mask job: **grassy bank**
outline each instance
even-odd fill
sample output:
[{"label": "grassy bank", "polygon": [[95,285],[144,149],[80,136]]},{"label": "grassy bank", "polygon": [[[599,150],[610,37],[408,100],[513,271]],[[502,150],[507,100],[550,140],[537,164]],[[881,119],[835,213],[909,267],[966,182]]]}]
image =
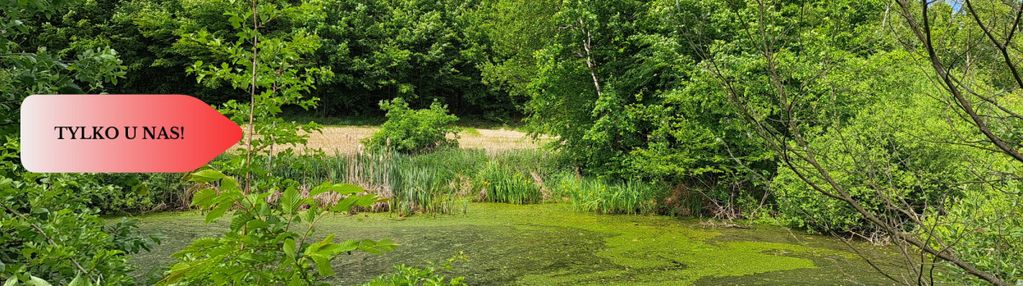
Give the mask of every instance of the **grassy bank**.
[{"label": "grassy bank", "polygon": [[388,210],[403,215],[419,213],[436,213],[445,214],[465,212],[468,202],[495,202],[521,204],[552,202],[571,202],[577,209],[601,213],[649,214],[657,212],[657,202],[667,192],[665,186],[639,181],[610,182],[593,178],[584,178],[576,174],[573,169],[561,163],[555,154],[541,149],[523,149],[492,153],[477,149],[446,149],[420,155],[408,155],[396,153],[360,153],[349,155],[293,155],[259,160],[276,177],[294,180],[307,188],[325,182],[345,182],[360,185],[368,191],[389,199],[386,206],[380,206],[376,211]]}]

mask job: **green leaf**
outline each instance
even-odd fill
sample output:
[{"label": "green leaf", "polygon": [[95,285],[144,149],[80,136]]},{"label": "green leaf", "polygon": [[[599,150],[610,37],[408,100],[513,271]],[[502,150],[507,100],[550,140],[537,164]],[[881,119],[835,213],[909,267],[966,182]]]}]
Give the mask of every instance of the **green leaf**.
[{"label": "green leaf", "polygon": [[67,286],[91,286],[91,282],[90,282],[86,279],[82,278],[81,273],[78,273],[75,277]]},{"label": "green leaf", "polygon": [[43,279],[35,276],[30,276],[30,280],[27,284],[27,285],[38,286],[50,286],[52,285]]},{"label": "green leaf", "polygon": [[310,208],[305,214],[304,220],[308,223],[313,223],[316,219],[320,211],[320,210],[313,205]]},{"label": "green leaf", "polygon": [[349,240],[341,243],[332,243],[321,248],[318,253],[332,257],[341,254],[353,251],[358,249],[358,242],[353,240]]},{"label": "green leaf", "polygon": [[221,180],[221,183],[220,188],[224,190],[236,190],[240,191],[239,184],[237,180],[233,177],[227,176]]},{"label": "green leaf", "polygon": [[364,195],[351,195],[340,201],[331,209],[335,212],[346,212],[350,210],[355,207],[367,207],[379,201],[379,199],[376,195],[372,194],[366,194]]},{"label": "green leaf", "polygon": [[387,239],[377,241],[367,240],[360,240],[358,246],[358,250],[373,254],[380,254],[392,251],[394,249],[398,246],[394,241]]},{"label": "green leaf", "polygon": [[354,203],[358,200],[357,198],[353,196],[349,196],[339,201],[335,205],[331,210],[335,212],[346,212],[350,211]]},{"label": "green leaf", "polygon": [[208,183],[217,181],[225,177],[223,173],[217,170],[213,169],[205,169],[192,173],[189,177],[189,181],[193,182],[202,183]]},{"label": "green leaf", "polygon": [[293,213],[297,209],[301,199],[299,196],[297,189],[293,187],[289,187],[283,194],[280,200],[281,207],[284,212],[289,214]]},{"label": "green leaf", "polygon": [[330,263],[330,259],[321,255],[313,255],[308,256],[313,260],[316,267],[318,273],[322,276],[333,276],[334,272]]},{"label": "green leaf", "polygon": [[230,16],[229,21],[231,25],[234,29],[236,29],[240,28],[242,19],[236,15],[231,15],[231,18]]},{"label": "green leaf", "polygon": [[[212,261],[208,259],[194,261],[180,262],[173,265],[167,272],[163,279],[161,279],[156,285],[168,285],[176,283],[186,276],[187,274],[192,273],[197,269],[205,269]],[[197,242],[208,241],[210,240],[193,241],[193,246]]]},{"label": "green leaf", "polygon": [[379,201],[379,197],[373,194],[369,194],[365,195],[357,196],[357,200],[354,205],[360,207],[368,207]]},{"label": "green leaf", "polygon": [[209,223],[223,216],[226,212],[228,210],[232,207],[233,203],[219,203],[206,215],[205,220],[206,223]]},{"label": "green leaf", "polygon": [[192,202],[192,206],[197,206],[201,208],[207,208],[212,205],[214,197],[216,199],[216,192],[214,189],[206,188],[207,189],[202,189],[197,192],[193,195]]},{"label": "green leaf", "polygon": [[256,230],[265,228],[269,226],[270,225],[265,222],[257,219],[252,219],[254,220],[249,220],[246,224],[246,228],[250,230]]},{"label": "green leaf", "polygon": [[286,239],[283,246],[283,250],[288,257],[292,259],[295,259],[296,255],[296,242],[292,239]]},{"label": "green leaf", "polygon": [[329,182],[325,182],[313,188],[309,191],[309,196],[312,197],[320,194],[326,192],[330,191],[330,187],[332,186]]}]

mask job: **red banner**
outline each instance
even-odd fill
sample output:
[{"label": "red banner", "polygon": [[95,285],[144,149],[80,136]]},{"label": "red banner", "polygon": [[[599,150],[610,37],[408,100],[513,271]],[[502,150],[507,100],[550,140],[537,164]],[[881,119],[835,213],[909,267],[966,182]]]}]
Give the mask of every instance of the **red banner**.
[{"label": "red banner", "polygon": [[241,128],[208,105],[193,97],[185,95],[33,95],[24,100],[21,107],[21,160],[26,169],[33,172],[190,172],[202,166],[238,142],[242,136]]}]

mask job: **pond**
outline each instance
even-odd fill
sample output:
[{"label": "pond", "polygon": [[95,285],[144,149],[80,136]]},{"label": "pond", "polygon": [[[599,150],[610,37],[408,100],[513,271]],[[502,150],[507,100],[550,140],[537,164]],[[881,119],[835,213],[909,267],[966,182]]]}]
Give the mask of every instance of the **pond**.
[{"label": "pond", "polygon": [[[334,233],[339,239],[392,239],[401,245],[394,251],[382,255],[356,254],[344,256],[334,263],[338,274],[330,283],[340,285],[360,284],[392,270],[395,263],[422,267],[431,262],[438,263],[462,253],[469,259],[455,264],[454,275],[463,276],[470,285],[598,285],[617,284],[640,285],[750,285],[891,284],[859,255],[864,255],[874,261],[891,261],[894,256],[884,248],[853,242],[860,254],[851,250],[847,244],[835,238],[807,234],[776,227],[757,226],[752,228],[718,227],[693,219],[681,219],[662,216],[618,215],[600,215],[575,211],[566,204],[515,205],[472,203],[465,214],[403,217],[385,213],[342,215],[324,218],[319,225],[320,234]],[[140,228],[149,233],[161,233],[165,238],[162,244],[132,258],[138,269],[135,273],[146,281],[155,281],[174,261],[171,255],[197,237],[218,235],[226,225],[226,219],[206,225],[198,212],[157,213],[140,218]]]}]

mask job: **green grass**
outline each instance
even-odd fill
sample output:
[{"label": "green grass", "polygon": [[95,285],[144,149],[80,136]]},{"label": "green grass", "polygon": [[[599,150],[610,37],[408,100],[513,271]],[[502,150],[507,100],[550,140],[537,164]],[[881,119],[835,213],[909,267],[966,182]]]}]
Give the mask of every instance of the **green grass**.
[{"label": "green grass", "polygon": [[658,210],[658,201],[662,200],[666,192],[666,187],[639,181],[627,181],[619,183],[609,183],[599,179],[577,178],[574,174],[562,173],[553,178],[551,185],[555,193],[561,196],[570,198],[571,202],[578,210],[606,214],[655,214]]},{"label": "green grass", "polygon": [[382,197],[390,199],[386,209],[404,215],[410,215],[416,213],[457,213],[464,212],[465,206],[471,196],[471,180],[480,166],[488,160],[487,154],[479,150],[443,149],[431,153],[416,155],[410,155],[395,153],[363,153],[352,155],[329,156],[323,155],[300,155],[279,157],[270,169],[272,174],[283,179],[292,179],[305,186],[314,186],[326,181],[351,183],[356,184]]},{"label": "green grass", "polygon": [[527,175],[505,166],[496,161],[490,161],[477,173],[474,184],[475,187],[480,190],[479,201],[524,204],[538,203],[542,201],[544,197],[539,184]]},{"label": "green grass", "polygon": [[462,128],[460,132],[463,134],[471,136],[480,136],[481,134],[477,128],[467,127],[463,128]]},{"label": "green grass", "polygon": [[[449,148],[428,153],[413,155],[394,153],[361,153],[353,155],[287,155],[274,158],[272,166],[267,166],[272,176],[294,180],[307,188],[325,182],[343,182],[356,184],[377,195],[390,199],[387,204],[378,205],[373,211],[389,211],[404,215],[421,213],[438,214],[464,213],[468,201],[494,202],[520,204],[571,201],[577,210],[607,214],[652,214],[658,212],[658,201],[663,199],[667,191],[665,186],[638,181],[611,182],[595,178],[577,178],[573,169],[561,164],[556,155],[546,150],[525,149],[489,154],[481,150]],[[267,158],[257,158],[257,164],[267,164]]]}]

